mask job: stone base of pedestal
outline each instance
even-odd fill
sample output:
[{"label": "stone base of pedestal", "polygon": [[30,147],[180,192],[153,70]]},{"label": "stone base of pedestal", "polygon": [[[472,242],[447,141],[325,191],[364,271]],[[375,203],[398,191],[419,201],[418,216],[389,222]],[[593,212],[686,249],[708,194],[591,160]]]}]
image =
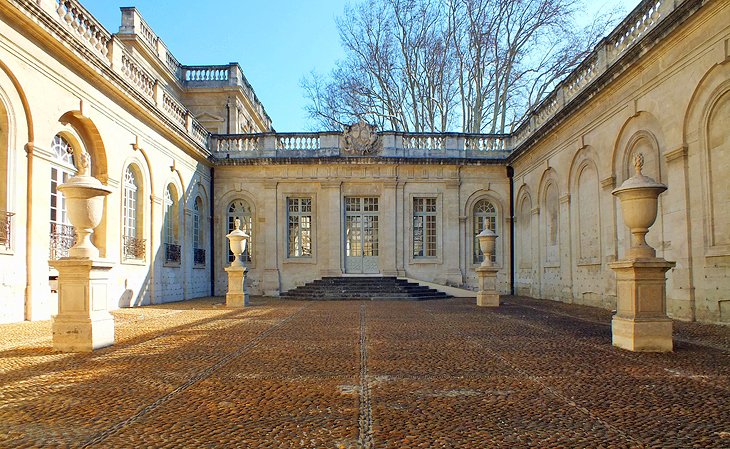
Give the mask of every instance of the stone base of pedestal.
[{"label": "stone base of pedestal", "polygon": [[477,276],[478,276],[479,290],[477,294],[477,305],[487,307],[499,307],[499,295],[496,289],[496,276],[499,269],[498,267],[488,266],[481,266],[476,268]]},{"label": "stone base of pedestal", "polygon": [[107,261],[78,258],[63,258],[49,263],[59,272],[58,285],[59,292],[58,303],[58,314],[52,318],[53,349],[65,352],[87,352],[114,344],[114,320],[108,311],[108,276],[113,264]]},{"label": "stone base of pedestal", "polygon": [[228,290],[226,294],[226,307],[237,308],[245,307],[249,305],[249,296],[245,289],[245,275],[247,271],[247,268],[242,266],[230,266],[225,268],[225,270],[228,274]]},{"label": "stone base of pedestal", "polygon": [[91,317],[85,316],[55,316],[52,320],[52,327],[53,349],[58,351],[67,352],[88,352],[108,346],[113,345],[115,341],[115,331],[114,320],[111,314],[107,312],[93,314]]},{"label": "stone base of pedestal", "polygon": [[640,352],[670,352],[673,350],[672,327],[672,319],[665,319],[637,320],[628,318],[614,317],[612,320],[612,342],[614,346],[631,351]]},{"label": "stone base of pedestal", "polygon": [[500,305],[499,300],[499,295],[496,291],[492,292],[487,292],[481,291],[477,293],[477,305],[484,307],[497,307]]}]

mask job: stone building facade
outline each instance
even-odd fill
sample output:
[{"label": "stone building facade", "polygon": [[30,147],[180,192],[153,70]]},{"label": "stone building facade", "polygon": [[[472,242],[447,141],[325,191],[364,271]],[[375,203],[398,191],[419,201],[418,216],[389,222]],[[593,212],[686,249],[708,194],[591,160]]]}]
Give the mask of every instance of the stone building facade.
[{"label": "stone building facade", "polygon": [[645,154],[645,173],[670,186],[660,198],[659,218],[647,237],[660,256],[678,263],[668,274],[667,305],[672,317],[730,323],[730,3],[720,0],[643,1],[547,99],[510,135],[408,134],[375,130],[365,123],[354,124],[340,133],[277,133],[239,66],[186,66],[177,61],[135,8],[123,8],[120,31],[110,34],[75,0],[2,0],[0,12],[0,322],[47,318],[55,312],[54,277],[47,260],[63,256],[73,238],[56,185],[75,172],[74,155],[86,151],[92,159],[92,174],[114,190],[106,199],[105,216],[94,238],[103,258],[113,261],[110,309],[225,293],[229,255],[225,236],[238,216],[251,236],[247,282],[252,294],[275,295],[323,276],[395,276],[473,291],[481,256],[473,237],[486,226],[499,234],[495,258],[500,292],[614,308],[616,279],[607,264],[624,256],[629,240],[612,189],[628,177],[631,157],[638,152]]}]

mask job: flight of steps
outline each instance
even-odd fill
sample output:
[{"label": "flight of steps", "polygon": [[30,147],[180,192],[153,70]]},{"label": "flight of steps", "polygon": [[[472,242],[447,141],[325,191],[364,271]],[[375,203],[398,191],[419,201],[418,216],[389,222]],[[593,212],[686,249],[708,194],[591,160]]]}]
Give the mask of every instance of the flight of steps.
[{"label": "flight of steps", "polygon": [[308,300],[425,300],[450,298],[451,296],[437,290],[393,277],[325,277],[280,294],[280,298],[285,299]]}]

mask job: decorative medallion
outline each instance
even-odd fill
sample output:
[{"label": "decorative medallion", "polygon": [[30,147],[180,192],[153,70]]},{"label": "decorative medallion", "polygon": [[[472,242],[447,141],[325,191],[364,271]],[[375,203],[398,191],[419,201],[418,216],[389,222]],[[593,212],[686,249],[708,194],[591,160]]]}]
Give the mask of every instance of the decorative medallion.
[{"label": "decorative medallion", "polygon": [[380,142],[379,137],[376,131],[376,125],[371,125],[362,119],[354,125],[345,126],[343,134],[344,140],[344,146],[343,153],[348,155],[367,156],[376,154],[379,150],[380,146]]}]

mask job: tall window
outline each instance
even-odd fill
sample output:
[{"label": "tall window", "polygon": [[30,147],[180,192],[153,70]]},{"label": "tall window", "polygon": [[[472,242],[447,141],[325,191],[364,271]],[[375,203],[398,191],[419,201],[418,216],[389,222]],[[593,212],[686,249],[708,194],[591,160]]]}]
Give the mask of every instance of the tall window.
[{"label": "tall window", "polygon": [[436,227],[437,213],[436,198],[413,198],[413,257],[435,257],[437,241]]},{"label": "tall window", "polygon": [[140,238],[141,232],[141,224],[139,219],[140,209],[139,197],[140,193],[138,178],[132,166],[128,166],[125,171],[123,185],[123,256],[127,259],[144,259],[146,247],[144,239]]},{"label": "tall window", "polygon": [[312,206],[312,202],[311,198],[287,198],[287,225],[288,257],[311,257],[312,253],[311,240]]},{"label": "tall window", "polygon": [[178,237],[178,223],[179,217],[178,208],[177,191],[173,185],[169,184],[165,192],[164,200],[165,222],[165,261],[171,263],[180,263],[181,259],[180,247]]},{"label": "tall window", "polygon": [[200,219],[200,213],[204,210],[202,198],[197,196],[193,205],[192,222],[193,228],[192,232],[193,242],[193,252],[194,264],[200,266],[204,266],[206,257],[205,256],[203,229]]},{"label": "tall window", "polygon": [[[241,220],[241,230],[249,235],[246,251],[242,256],[242,260],[251,261],[252,259],[253,223],[253,217],[250,205],[245,200],[236,200],[230,204],[228,211],[228,223],[227,228],[229,233],[235,229],[235,219],[238,218]],[[229,263],[233,261],[235,257],[231,251],[227,241],[225,241],[228,254],[228,259]]]},{"label": "tall window", "polygon": [[[481,251],[479,243],[476,236],[484,230],[489,229],[496,233],[497,214],[494,205],[486,199],[481,199],[475,205],[473,211],[473,221],[474,225],[473,236],[473,249],[474,247],[473,259],[474,263],[480,263],[484,260],[484,256]],[[492,254],[492,262],[496,261],[496,254]]]},{"label": "tall window", "polygon": [[75,238],[74,230],[68,218],[65,198],[57,187],[66,182],[66,180],[76,172],[73,155],[73,149],[67,140],[60,135],[56,135],[53,140],[51,150],[54,156],[54,163],[51,168],[50,197],[50,259],[56,259],[67,256],[69,248],[73,245]]}]

